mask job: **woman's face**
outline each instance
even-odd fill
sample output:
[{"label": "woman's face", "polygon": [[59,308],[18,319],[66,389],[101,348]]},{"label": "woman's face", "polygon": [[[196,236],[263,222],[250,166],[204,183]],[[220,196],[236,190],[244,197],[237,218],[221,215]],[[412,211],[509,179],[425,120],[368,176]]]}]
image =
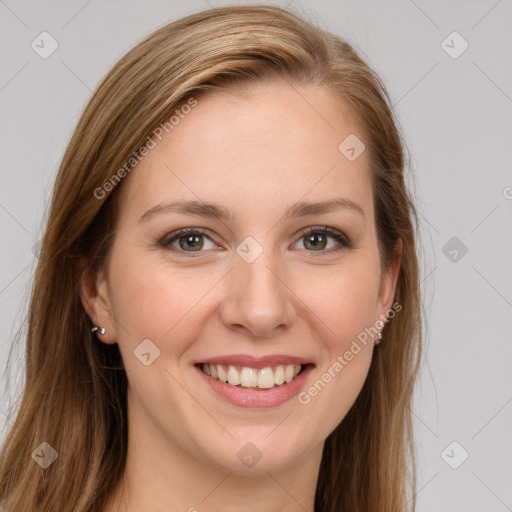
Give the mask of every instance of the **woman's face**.
[{"label": "woman's face", "polygon": [[393,300],[398,262],[390,273],[381,274],[375,227],[368,154],[353,135],[365,142],[359,127],[336,106],[330,92],[320,88],[290,87],[287,83],[274,82],[254,87],[245,95],[218,93],[196,96],[197,105],[171,129],[130,173],[120,191],[120,208],[107,277],[100,275],[94,321],[108,330],[101,340],[119,345],[128,377],[130,420],[149,433],[201,461],[239,472],[273,471],[291,466],[323,446],[323,442],[349,411],[366,380],[375,339],[364,330],[378,326]]}]

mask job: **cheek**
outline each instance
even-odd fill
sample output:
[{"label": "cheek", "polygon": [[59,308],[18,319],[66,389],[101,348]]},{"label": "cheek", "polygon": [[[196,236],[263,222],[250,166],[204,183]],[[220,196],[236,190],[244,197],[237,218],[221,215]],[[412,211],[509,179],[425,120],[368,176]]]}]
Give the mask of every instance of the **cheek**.
[{"label": "cheek", "polygon": [[307,280],[310,285],[302,284],[298,294],[302,297],[307,297],[304,303],[322,320],[326,327],[325,331],[330,345],[337,350],[342,350],[347,343],[365,329],[373,325],[377,318],[377,301],[379,286],[379,278],[375,262],[355,256],[353,264],[349,261],[344,265],[326,272],[324,268],[315,272],[316,275]]},{"label": "cheek", "polygon": [[217,274],[204,274],[197,269],[172,268],[172,264],[143,253],[128,250],[113,254],[111,267],[112,301],[115,318],[120,327],[116,327],[120,346],[135,348],[143,339],[149,339],[158,346],[161,352],[171,349],[174,353],[179,355],[200,328],[199,318],[202,300],[218,280]]},{"label": "cheek", "polygon": [[321,321],[323,334],[322,339],[324,351],[320,367],[316,369],[314,379],[299,397],[300,403],[304,406],[299,413],[304,415],[304,419],[313,417],[321,420],[311,422],[312,436],[315,429],[327,436],[345,416],[355,401],[366,379],[371,361],[373,349],[372,328],[378,318],[376,309],[379,283],[379,276],[375,262],[358,257],[356,263],[347,265],[324,277],[319,276],[316,280],[315,293],[310,293],[307,305]]}]

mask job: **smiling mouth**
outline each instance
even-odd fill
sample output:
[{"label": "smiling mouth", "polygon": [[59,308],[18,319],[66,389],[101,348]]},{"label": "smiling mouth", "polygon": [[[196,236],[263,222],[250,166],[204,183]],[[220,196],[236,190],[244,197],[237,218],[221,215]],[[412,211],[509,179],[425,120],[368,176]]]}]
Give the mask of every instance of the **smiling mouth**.
[{"label": "smiling mouth", "polygon": [[302,373],[309,364],[302,365],[296,364],[269,366],[259,369],[248,367],[239,367],[232,365],[228,365],[203,363],[197,365],[205,374],[219,381],[235,387],[258,390],[272,389],[277,386],[285,385]]}]

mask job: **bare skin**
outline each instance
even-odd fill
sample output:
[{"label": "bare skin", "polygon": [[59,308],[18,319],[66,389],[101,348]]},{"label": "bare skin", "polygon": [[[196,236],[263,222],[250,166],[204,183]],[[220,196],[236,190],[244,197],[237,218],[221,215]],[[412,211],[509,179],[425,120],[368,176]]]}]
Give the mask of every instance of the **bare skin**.
[{"label": "bare skin", "polygon": [[[372,338],[306,405],[295,397],[275,407],[255,408],[235,406],[213,391],[194,363],[218,356],[248,354],[256,357],[283,354],[305,358],[314,366],[301,390],[308,390],[350,348],[353,341],[392,307],[401,251],[391,269],[384,274],[380,264],[374,220],[374,209],[367,151],[351,162],[337,148],[351,132],[363,136],[351,117],[335,106],[332,93],[317,87],[293,89],[286,83],[270,82],[251,89],[243,96],[215,93],[196,97],[199,103],[129,175],[120,190],[120,213],[107,274],[84,272],[81,282],[82,302],[93,323],[107,329],[100,342],[118,343],[128,375],[129,442],[125,477],[111,497],[105,512],[138,511],[313,511],[315,490],[324,442],[352,406],[366,378],[374,347]],[[172,212],[157,213],[143,221],[139,219],[150,207],[177,199],[214,203],[234,212],[232,220]],[[296,203],[325,201],[337,198],[349,199],[362,209],[341,208],[294,218],[284,216]],[[147,338],[161,351],[159,357],[146,367],[133,352]],[[250,264],[235,251],[247,237],[253,237],[263,252]],[[167,248],[158,241],[182,228],[199,228],[197,250],[185,246],[190,233],[179,238],[167,237]],[[250,441],[262,457],[250,468],[236,454]],[[305,234],[305,228],[329,226],[350,240],[350,247],[317,229]]]}]

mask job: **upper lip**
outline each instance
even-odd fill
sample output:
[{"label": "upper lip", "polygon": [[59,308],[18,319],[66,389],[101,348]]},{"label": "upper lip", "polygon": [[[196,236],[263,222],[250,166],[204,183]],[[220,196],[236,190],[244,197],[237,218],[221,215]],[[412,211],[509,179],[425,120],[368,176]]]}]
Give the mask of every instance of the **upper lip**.
[{"label": "upper lip", "polygon": [[256,357],[244,354],[235,354],[231,355],[221,356],[204,359],[196,362],[195,364],[221,364],[253,368],[258,369],[280,365],[284,365],[297,364],[302,365],[311,364],[312,361],[299,357],[288,355],[269,355],[261,357]]}]

